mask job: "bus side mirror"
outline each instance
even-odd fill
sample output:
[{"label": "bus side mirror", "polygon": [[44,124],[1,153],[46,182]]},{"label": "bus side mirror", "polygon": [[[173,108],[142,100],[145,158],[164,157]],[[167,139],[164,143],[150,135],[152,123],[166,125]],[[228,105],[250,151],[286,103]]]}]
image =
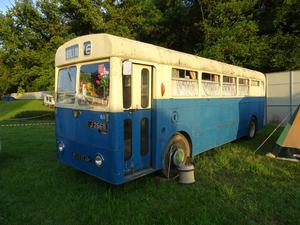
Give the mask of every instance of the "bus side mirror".
[{"label": "bus side mirror", "polygon": [[131,75],[132,73],[132,62],[128,61],[124,61],[122,67],[123,65],[123,75]]}]

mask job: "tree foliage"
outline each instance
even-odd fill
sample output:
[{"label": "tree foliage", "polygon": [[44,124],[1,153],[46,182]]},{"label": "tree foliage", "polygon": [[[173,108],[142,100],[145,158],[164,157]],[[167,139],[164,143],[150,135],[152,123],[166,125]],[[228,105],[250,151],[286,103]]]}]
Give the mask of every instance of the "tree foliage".
[{"label": "tree foliage", "polygon": [[74,37],[87,34],[104,32],[147,42],[182,51],[207,57],[225,62],[266,72],[300,69],[300,3],[296,0],[174,0],[35,0],[16,0],[14,6],[5,13],[0,14],[0,95],[19,90],[29,91],[46,90],[53,90],[54,80],[54,57],[56,49],[66,41]]}]

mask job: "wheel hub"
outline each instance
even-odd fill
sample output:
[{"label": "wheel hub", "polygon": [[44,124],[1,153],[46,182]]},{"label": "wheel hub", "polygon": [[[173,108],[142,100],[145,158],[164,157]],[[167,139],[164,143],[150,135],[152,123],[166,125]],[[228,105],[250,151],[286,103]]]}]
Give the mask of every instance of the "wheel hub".
[{"label": "wheel hub", "polygon": [[177,166],[178,166],[183,163],[185,156],[184,150],[179,146],[175,144],[172,147],[173,156],[172,159],[174,165]]}]

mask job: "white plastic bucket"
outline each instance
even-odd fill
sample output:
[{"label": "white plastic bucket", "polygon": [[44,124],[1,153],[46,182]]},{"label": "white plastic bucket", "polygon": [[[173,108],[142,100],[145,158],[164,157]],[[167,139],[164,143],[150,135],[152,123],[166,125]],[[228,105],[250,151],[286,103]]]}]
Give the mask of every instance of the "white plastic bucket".
[{"label": "white plastic bucket", "polygon": [[194,171],[194,166],[191,164],[187,165],[180,165],[178,169],[179,173],[179,182],[185,184],[190,184],[195,182]]}]

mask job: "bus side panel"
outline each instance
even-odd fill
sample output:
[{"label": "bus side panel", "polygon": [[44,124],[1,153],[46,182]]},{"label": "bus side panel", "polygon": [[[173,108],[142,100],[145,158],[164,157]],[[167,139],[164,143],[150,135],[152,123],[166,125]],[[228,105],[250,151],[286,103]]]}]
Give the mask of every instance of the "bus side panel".
[{"label": "bus side panel", "polygon": [[169,140],[176,131],[185,131],[191,138],[193,150],[192,155],[196,155],[207,150],[247,135],[249,123],[251,116],[257,117],[257,129],[263,128],[264,108],[264,97],[246,97],[244,98],[225,98],[185,99],[154,100],[153,109],[153,124],[154,129],[153,142],[155,145],[158,153],[155,159],[158,167],[162,168],[163,159],[163,155]]}]

